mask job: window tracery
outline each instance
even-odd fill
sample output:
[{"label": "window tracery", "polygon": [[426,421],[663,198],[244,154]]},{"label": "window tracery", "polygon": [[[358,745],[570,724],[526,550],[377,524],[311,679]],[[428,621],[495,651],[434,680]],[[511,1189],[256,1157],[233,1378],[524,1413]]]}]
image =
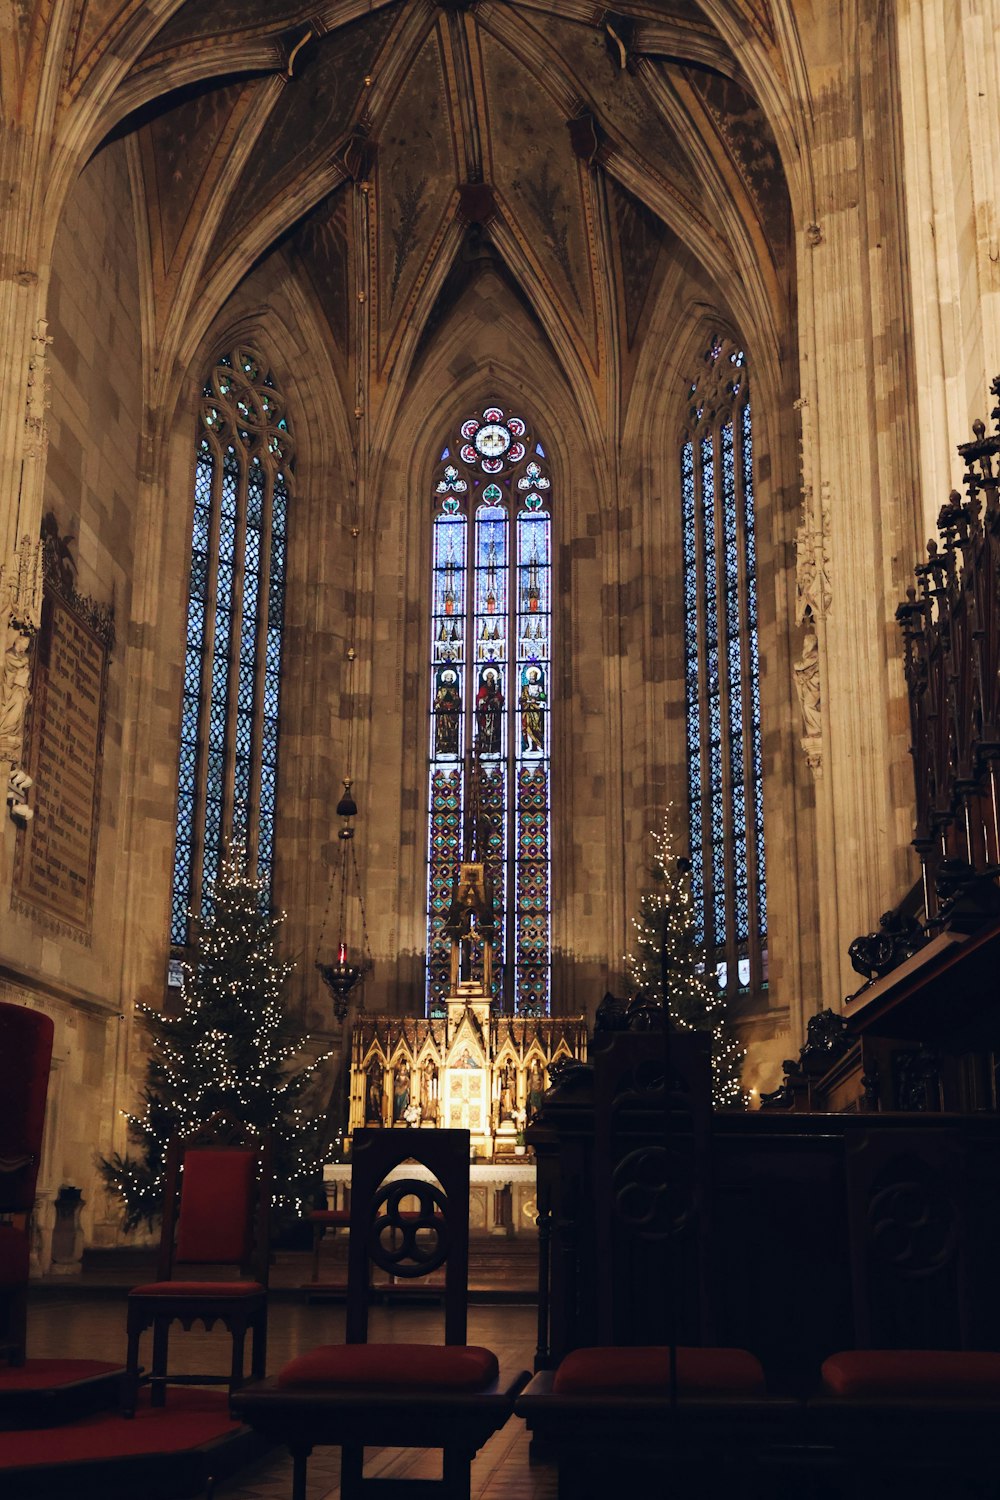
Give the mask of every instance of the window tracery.
[{"label": "window tracery", "polygon": [[273,867],[288,509],[293,487],[294,446],[281,397],[265,360],[250,347],[239,346],[219,357],[202,391],[196,452],[189,592],[184,667],[170,943],[181,948],[189,943],[189,910],[200,910],[226,843],[244,843],[270,897]]},{"label": "window tracery", "polygon": [[766,871],[764,837],[752,421],[749,378],[744,351],[731,341],[713,334],[688,391],[688,413],[680,450],[687,770],[690,844],[697,938],[705,944],[707,968],[715,974],[720,989],[730,993],[760,989],[767,984]]},{"label": "window tracery", "polygon": [[492,991],[497,1008],[524,1014],[546,1014],[550,995],[550,881],[551,517],[543,449],[529,435],[525,419],[489,405],[461,423],[454,440],[443,450],[433,485],[427,973],[426,998],[429,1012],[439,1012],[448,994],[450,944],[443,930],[459,866],[473,746],[479,763],[479,805],[488,823],[485,849],[497,920]]}]

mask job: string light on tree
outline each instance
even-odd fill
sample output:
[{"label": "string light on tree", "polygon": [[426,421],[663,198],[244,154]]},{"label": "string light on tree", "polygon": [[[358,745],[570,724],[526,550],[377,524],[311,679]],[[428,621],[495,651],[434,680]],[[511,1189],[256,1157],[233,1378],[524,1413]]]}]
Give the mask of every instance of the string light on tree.
[{"label": "string light on tree", "polygon": [[139,1151],[102,1161],[104,1180],[123,1199],[125,1227],[153,1220],[160,1210],[166,1143],[174,1133],[187,1134],[222,1109],[255,1129],[272,1133],[275,1207],[298,1215],[318,1184],[320,1119],[302,1101],[325,1055],[310,1062],[299,1060],[310,1037],[301,1034],[284,1007],[283,990],[293,966],[277,957],[276,936],[286,914],[267,910],[267,881],[249,873],[245,848],[238,846],[225,855],[201,917],[191,913],[197,943],[193,963],[183,965],[182,1012],[170,1017],[143,1005],[137,1008],[151,1041],[141,1112],[127,1115],[130,1137]]},{"label": "string light on tree", "polygon": [[711,1032],[712,1042],[713,1102],[718,1107],[745,1107],[748,1101],[740,1081],[745,1052],[735,1033],[725,997],[705,979],[704,951],[695,936],[694,909],[690,879],[690,860],[675,851],[672,824],[673,806],[668,804],[660,831],[651,833],[653,856],[650,871],[655,887],[640,896],[640,915],[633,919],[636,952],[626,955],[628,975],[633,988],[655,1004],[663,1005],[678,1028]]}]

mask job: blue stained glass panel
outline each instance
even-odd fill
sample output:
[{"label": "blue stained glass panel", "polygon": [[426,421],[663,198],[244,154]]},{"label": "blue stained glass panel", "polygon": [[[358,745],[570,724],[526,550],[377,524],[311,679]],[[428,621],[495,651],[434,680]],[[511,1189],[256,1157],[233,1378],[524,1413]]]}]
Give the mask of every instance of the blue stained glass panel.
[{"label": "blue stained glass panel", "polygon": [[[258,822],[258,876],[266,883],[261,904],[270,905],[272,900],[272,853],[274,844],[277,773],[278,724],[280,709],[281,665],[285,597],[284,586],[287,545],[284,524],[288,502],[288,490],[283,474],[279,472],[275,478],[272,497],[272,511],[263,681],[261,694],[264,719],[264,732],[262,738]],[[265,544],[262,536],[261,549],[263,555]]]},{"label": "blue stained glass panel", "polygon": [[723,777],[722,715],[718,618],[718,584],[715,515],[715,463],[713,437],[704,436],[700,445],[701,475],[701,508],[704,554],[704,595],[705,651],[708,725],[709,809],[711,833],[710,867],[712,888],[711,894],[712,946],[722,948],[726,942],[725,819]]},{"label": "blue stained glass panel", "polygon": [[766,985],[766,879],[764,843],[752,430],[743,353],[713,336],[705,355],[706,366],[716,364],[727,349],[726,368],[734,367],[723,394],[702,394],[701,377],[690,384],[688,396],[695,433],[682,439],[680,455],[687,773],[696,936],[708,944],[706,967],[724,991]]},{"label": "blue stained glass panel", "polygon": [[517,517],[518,604],[518,731],[515,737],[515,762],[517,770],[517,801],[515,835],[516,895],[514,947],[515,951],[515,1010],[527,1014],[546,1014],[550,1004],[550,759],[551,680],[550,659],[551,579],[551,524],[548,512],[526,508]]},{"label": "blue stained glass panel", "polygon": [[741,414],[741,448],[744,501],[744,542],[748,588],[748,627],[747,632],[750,654],[752,721],[752,780],[754,800],[754,833],[756,845],[756,922],[759,935],[764,939],[767,929],[766,904],[766,865],[763,808],[763,760],[762,755],[758,648],[752,422],[750,406],[748,402],[743,406]]},{"label": "blue stained glass panel", "polygon": [[[452,900],[462,849],[461,810],[465,793],[464,756],[474,744],[481,760],[482,843],[476,853],[485,860],[492,887],[497,939],[494,951],[494,1002],[530,1012],[547,1013],[549,1001],[549,827],[548,773],[550,700],[551,522],[542,497],[551,484],[538,460],[545,456],[538,444],[531,459],[524,421],[510,431],[525,442],[508,445],[508,460],[481,464],[493,478],[486,484],[463,478],[454,467],[438,469],[432,488],[436,509],[432,528],[427,976],[427,1002],[430,1015],[441,1013],[450,982],[450,945],[440,929]],[[478,461],[471,442],[483,421],[495,420],[486,406],[481,417],[470,417],[443,453],[442,464],[454,452],[473,468]],[[510,493],[518,494],[519,513],[510,512]]]},{"label": "blue stained glass panel", "polygon": [[729,764],[735,906],[735,929],[737,941],[745,944],[749,935],[748,851],[744,780],[743,687],[738,533],[738,513],[733,424],[728,420],[722,425],[721,434],[724,543],[727,692],[729,728]]},{"label": "blue stained glass panel", "polygon": [[696,942],[703,943],[705,939],[704,904],[704,861],[702,801],[701,709],[699,691],[699,589],[694,446],[687,440],[681,448],[681,479],[684,595],[684,636],[687,768],[692,898],[694,910]]},{"label": "blue stained glass panel", "polygon": [[184,667],[184,692],[182,697],[178,804],[176,819],[175,856],[172,889],[170,941],[181,945],[187,941],[188,910],[191,904],[193,859],[191,838],[194,809],[192,797],[201,714],[201,686],[205,649],[206,607],[209,573],[206,550],[215,466],[211,448],[205,443],[199,449],[195,469],[195,497],[192,554]]},{"label": "blue stained glass panel", "polygon": [[[171,907],[171,942],[182,947],[188,942],[187,915],[190,906],[207,907],[207,884],[216,874],[223,845],[236,838],[256,844],[268,881],[272,861],[288,499],[287,471],[293,461],[294,445],[273,378],[258,359],[245,350],[221,356],[206,384],[202,421],[212,438],[200,437],[196,451],[189,602],[184,661],[174,882]],[[261,899],[270,903],[269,882]]]},{"label": "blue stained glass panel", "polygon": [[[508,522],[506,509],[500,504],[481,504],[476,511],[474,583],[475,609],[473,633],[476,668],[471,686],[474,693],[474,742],[484,761],[498,761],[507,754],[508,571]],[[505,812],[505,800],[502,786],[497,790],[495,772],[491,772],[488,779],[492,792],[491,825],[499,819],[499,827],[491,834],[492,862],[502,882]],[[496,485],[489,488],[499,494]],[[494,888],[494,903],[498,899]]]}]

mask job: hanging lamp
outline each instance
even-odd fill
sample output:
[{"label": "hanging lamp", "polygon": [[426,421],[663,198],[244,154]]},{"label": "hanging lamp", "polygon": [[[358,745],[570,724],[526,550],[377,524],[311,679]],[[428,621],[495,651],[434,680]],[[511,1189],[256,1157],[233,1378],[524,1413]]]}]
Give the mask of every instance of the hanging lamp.
[{"label": "hanging lamp", "polygon": [[[316,966],[332,995],[335,1019],[342,1022],[347,1016],[351,994],[373,967],[362,891],[355,850],[355,831],[351,822],[357,814],[357,805],[351,790],[351,778],[344,778],[344,792],[335,811],[344,820],[338,832],[339,852],[334,864],[326,914],[317,949]],[[325,963],[320,959],[327,923],[338,883],[339,893],[336,957],[332,963]],[[347,906],[349,886],[357,900],[361,927],[360,944],[353,957],[348,939]]]},{"label": "hanging lamp", "polygon": [[[342,820],[338,835],[339,852],[334,861],[326,910],[319,938],[315,964],[332,996],[334,1016],[340,1023],[346,1019],[352,994],[373,967],[364,903],[355,849],[355,832],[353,822],[359,811],[352,789],[352,780],[349,774],[343,781],[343,791],[336,808],[336,815]],[[349,706],[347,733],[347,768],[353,766],[355,705],[354,670],[357,653],[352,644],[346,652],[347,669],[346,696]],[[338,881],[339,895],[336,958],[329,964],[320,958]],[[347,903],[349,886],[356,897],[360,919],[360,946],[352,958],[347,925]],[[357,544],[361,528],[355,523],[349,530],[355,544],[353,598],[357,599],[358,569]],[[363,997],[358,1008],[364,1010]]]}]

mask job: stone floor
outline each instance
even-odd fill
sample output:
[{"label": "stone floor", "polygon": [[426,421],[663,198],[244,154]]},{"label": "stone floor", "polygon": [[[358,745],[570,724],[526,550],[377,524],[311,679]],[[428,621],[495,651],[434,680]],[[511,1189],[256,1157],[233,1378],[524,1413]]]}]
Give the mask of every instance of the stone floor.
[{"label": "stone floor", "polygon": [[[35,1357],[88,1357],[124,1359],[125,1298],[107,1294],[110,1289],[78,1285],[72,1294],[51,1295],[42,1287],[32,1298],[29,1313],[29,1354]],[[555,1500],[555,1469],[529,1464],[527,1436],[522,1423],[514,1418],[481,1452],[473,1467],[473,1496],[478,1500]],[[297,1352],[317,1344],[343,1341],[344,1311],[342,1304],[281,1300],[273,1304],[269,1324],[268,1369],[276,1370]],[[469,1340],[495,1349],[503,1370],[530,1369],[535,1346],[536,1310],[532,1305],[471,1305],[469,1311]],[[291,1491],[291,1465],[286,1456],[277,1453],[215,1490],[217,1500],[286,1500]],[[371,1337],[391,1341],[431,1340],[441,1337],[441,1311],[437,1307],[400,1306],[372,1308]],[[223,1331],[207,1334],[198,1328],[186,1333],[178,1329],[171,1336],[171,1368],[186,1373],[227,1368],[229,1340]],[[389,1476],[431,1477],[440,1472],[438,1454],[369,1449],[367,1473]],[[339,1494],[339,1452],[319,1449],[310,1460],[308,1500],[334,1500]]]}]

